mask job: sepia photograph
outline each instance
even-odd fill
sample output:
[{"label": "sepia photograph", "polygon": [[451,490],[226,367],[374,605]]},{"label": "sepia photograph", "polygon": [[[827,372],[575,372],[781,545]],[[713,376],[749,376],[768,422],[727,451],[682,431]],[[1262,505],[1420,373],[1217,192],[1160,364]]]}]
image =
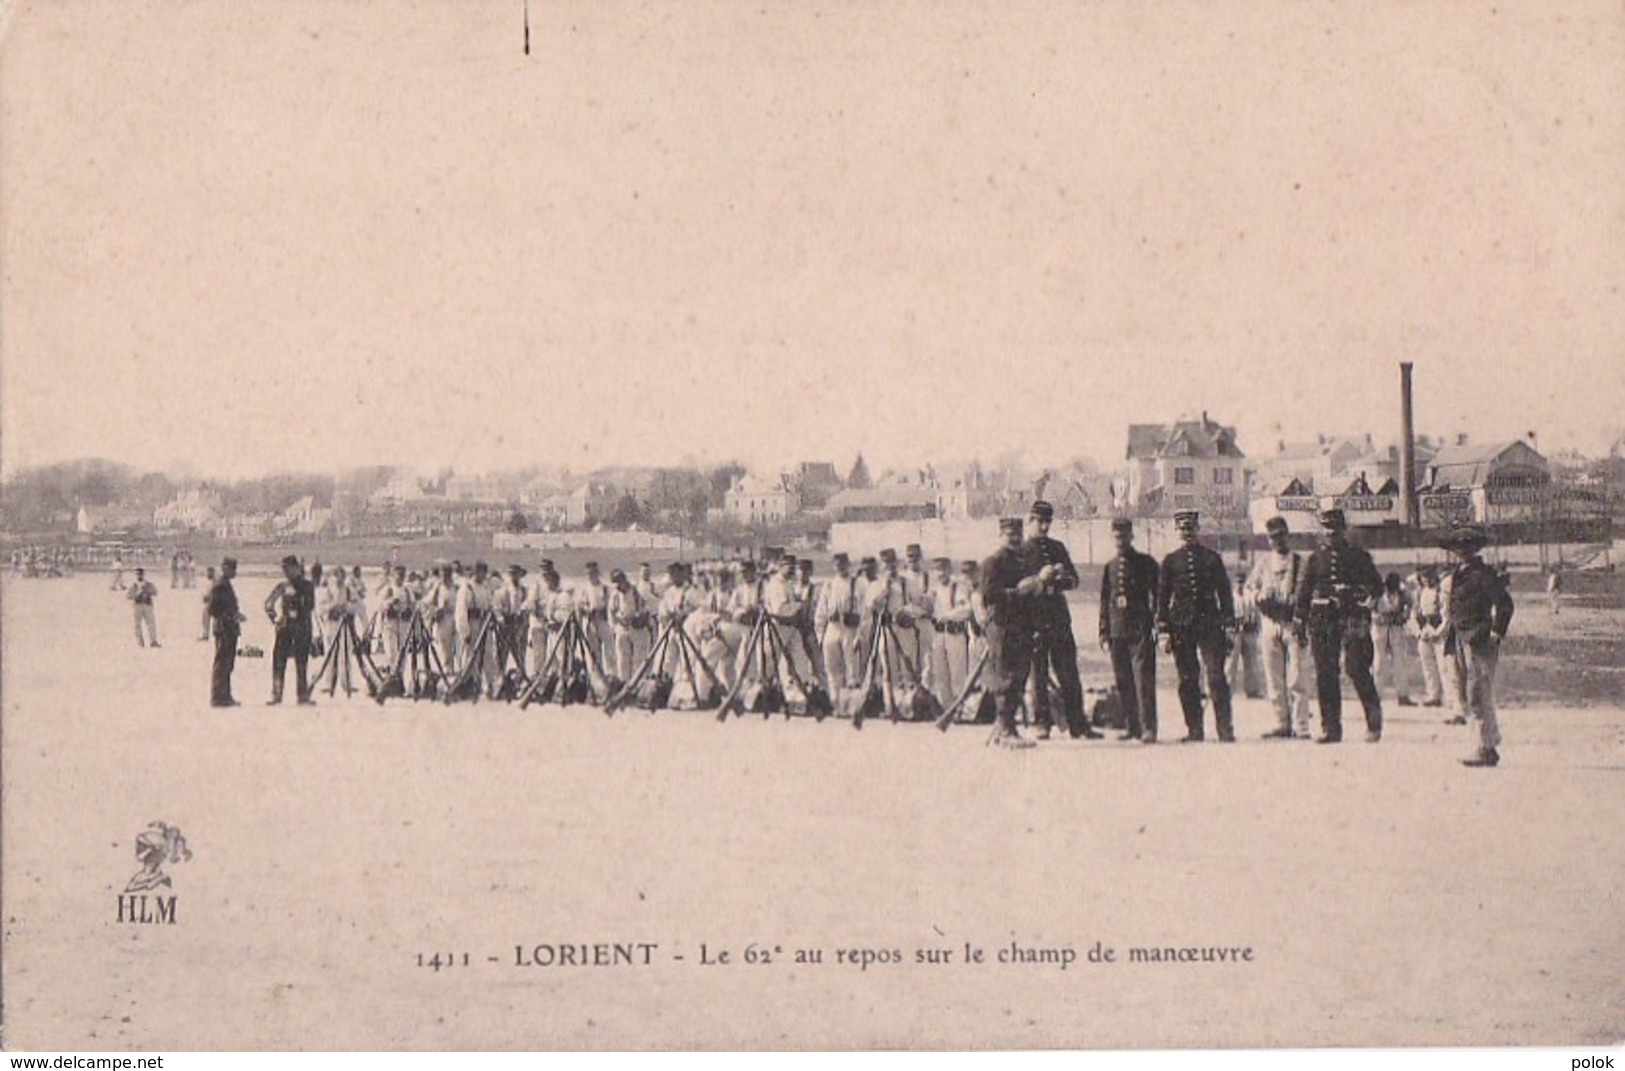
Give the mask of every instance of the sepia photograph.
[{"label": "sepia photograph", "polygon": [[1618,1050],[1625,1036],[1625,577],[1625,9],[1615,0],[1401,2],[517,0],[17,0],[0,8],[0,1046],[15,1052],[865,1051]]}]

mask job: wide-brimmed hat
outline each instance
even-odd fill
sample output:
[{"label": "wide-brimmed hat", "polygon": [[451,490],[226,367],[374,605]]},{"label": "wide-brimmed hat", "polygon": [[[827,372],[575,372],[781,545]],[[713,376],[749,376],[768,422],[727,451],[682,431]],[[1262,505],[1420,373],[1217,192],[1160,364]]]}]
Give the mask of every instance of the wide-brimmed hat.
[{"label": "wide-brimmed hat", "polygon": [[1448,550],[1466,550],[1470,551],[1480,549],[1489,543],[1489,537],[1483,529],[1473,525],[1459,525],[1448,530],[1439,538],[1439,546]]}]

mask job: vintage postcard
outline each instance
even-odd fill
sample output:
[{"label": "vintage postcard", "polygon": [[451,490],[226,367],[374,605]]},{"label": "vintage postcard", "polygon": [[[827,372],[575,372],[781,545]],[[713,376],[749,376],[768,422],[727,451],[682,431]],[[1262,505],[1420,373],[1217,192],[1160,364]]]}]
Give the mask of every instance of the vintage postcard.
[{"label": "vintage postcard", "polygon": [[1625,584],[1616,573],[1625,486],[1625,8],[1611,2],[831,2],[18,0],[0,7],[0,774],[0,1039],[10,1050],[1067,1049],[1617,1046],[1625,1035]]}]

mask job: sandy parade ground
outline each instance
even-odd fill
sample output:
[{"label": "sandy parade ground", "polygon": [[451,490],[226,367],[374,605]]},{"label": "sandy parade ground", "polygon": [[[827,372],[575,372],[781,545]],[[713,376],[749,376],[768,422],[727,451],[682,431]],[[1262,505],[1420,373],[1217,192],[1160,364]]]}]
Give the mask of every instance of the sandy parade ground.
[{"label": "sandy parade ground", "polygon": [[[1346,710],[1350,741],[1334,747],[1259,739],[1274,720],[1264,700],[1237,701],[1238,744],[1182,746],[1171,664],[1159,664],[1163,745],[1056,740],[1021,753],[986,746],[986,729],[752,718],[719,726],[711,712],[603,714],[598,708],[327,699],[314,708],[267,708],[269,658],[239,660],[234,711],[207,706],[210,645],[197,640],[201,591],[171,591],[160,577],[160,650],[136,648],[128,604],[92,574],[62,581],[4,580],[4,1044],[13,1049],[724,1047],[1115,1047],[1575,1045],[1625,1038],[1625,711],[1614,672],[1590,706],[1520,701],[1514,672],[1505,676],[1503,766],[1490,772],[1462,768],[1473,741],[1434,710],[1390,707],[1382,743],[1362,743],[1356,704]],[[181,829],[190,852],[141,908],[173,895],[172,920],[119,921],[136,836],[157,820]],[[271,580],[240,577],[248,643],[270,650],[270,628],[258,608]],[[1572,608],[1563,627],[1606,627],[1607,611]],[[1080,641],[1093,638],[1094,606],[1074,608]],[[1546,612],[1526,599],[1514,635]],[[1085,684],[1104,684],[1096,651]]]}]

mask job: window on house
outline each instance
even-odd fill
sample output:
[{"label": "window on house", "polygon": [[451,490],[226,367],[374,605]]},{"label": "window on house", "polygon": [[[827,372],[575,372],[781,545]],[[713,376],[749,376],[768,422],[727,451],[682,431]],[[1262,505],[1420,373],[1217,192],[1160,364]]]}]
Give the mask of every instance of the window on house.
[{"label": "window on house", "polygon": [[1192,467],[1176,467],[1174,470],[1174,482],[1178,485],[1190,485],[1195,483],[1195,469]]},{"label": "window on house", "polygon": [[1234,481],[1234,471],[1232,468],[1222,467],[1213,470],[1215,484],[1226,485],[1233,485]]}]

